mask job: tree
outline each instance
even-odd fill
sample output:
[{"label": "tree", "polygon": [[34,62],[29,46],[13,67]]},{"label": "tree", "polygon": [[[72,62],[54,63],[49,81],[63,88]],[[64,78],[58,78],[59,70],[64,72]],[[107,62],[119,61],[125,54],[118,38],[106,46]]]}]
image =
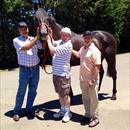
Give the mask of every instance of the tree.
[{"label": "tree", "polygon": [[71,29],[79,33],[83,32],[85,30],[105,30],[111,33],[113,33],[119,40],[119,38],[122,33],[124,22],[125,18],[124,15],[126,11],[127,7],[125,1],[127,0],[79,0],[59,0],[51,1],[51,4],[46,0],[46,5],[51,7],[55,9],[56,13],[55,17],[58,22],[63,25],[71,27]]},{"label": "tree", "polygon": [[34,26],[33,13],[34,15],[36,8],[35,9],[36,5],[38,7],[42,6],[47,9],[51,8],[55,13],[53,13],[56,20],[61,25],[70,27],[72,30],[78,33],[81,33],[86,30],[104,30],[109,32],[115,35],[119,41],[121,40],[123,44],[122,43],[120,47],[122,48],[122,44],[124,48],[125,49],[129,51],[130,46],[129,41],[130,43],[130,37],[129,39],[130,33],[130,0],[36,0],[41,3],[37,3],[33,4],[31,0],[1,0],[0,9],[0,29],[1,27],[0,34],[0,68],[7,68],[12,67],[17,65],[16,53],[14,48],[12,44],[12,39],[16,36],[18,35],[17,28],[17,24],[21,21],[25,21],[28,23],[30,30],[31,35],[35,34],[34,33]]},{"label": "tree", "polygon": [[125,21],[122,35],[120,37],[121,43],[118,48],[118,51],[123,53],[126,52],[130,52],[130,0],[126,0],[126,4],[128,7],[125,14]]}]

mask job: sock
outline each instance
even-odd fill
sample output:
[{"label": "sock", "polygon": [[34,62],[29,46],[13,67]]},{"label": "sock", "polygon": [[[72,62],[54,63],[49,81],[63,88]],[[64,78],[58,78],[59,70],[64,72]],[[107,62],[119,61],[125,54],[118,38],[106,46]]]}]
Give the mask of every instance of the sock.
[{"label": "sock", "polygon": [[70,108],[69,107],[65,107],[65,112],[70,112]]},{"label": "sock", "polygon": [[61,111],[65,111],[65,107],[63,106],[61,106]]}]

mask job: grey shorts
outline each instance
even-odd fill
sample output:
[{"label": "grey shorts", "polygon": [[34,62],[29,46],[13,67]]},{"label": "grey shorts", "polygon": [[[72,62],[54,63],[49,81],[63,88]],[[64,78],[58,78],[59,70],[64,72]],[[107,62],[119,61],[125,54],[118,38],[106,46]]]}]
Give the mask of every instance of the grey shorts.
[{"label": "grey shorts", "polygon": [[53,75],[53,81],[55,89],[56,92],[59,93],[60,96],[63,97],[66,95],[69,95],[70,91],[71,78],[67,78],[64,76],[65,77],[61,76]]}]

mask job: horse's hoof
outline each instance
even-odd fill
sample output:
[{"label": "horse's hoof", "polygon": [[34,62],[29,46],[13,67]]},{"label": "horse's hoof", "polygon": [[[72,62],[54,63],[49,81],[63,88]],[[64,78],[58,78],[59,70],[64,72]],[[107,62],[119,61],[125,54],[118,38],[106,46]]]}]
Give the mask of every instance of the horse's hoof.
[{"label": "horse's hoof", "polygon": [[116,95],[112,95],[111,100],[116,100]]}]

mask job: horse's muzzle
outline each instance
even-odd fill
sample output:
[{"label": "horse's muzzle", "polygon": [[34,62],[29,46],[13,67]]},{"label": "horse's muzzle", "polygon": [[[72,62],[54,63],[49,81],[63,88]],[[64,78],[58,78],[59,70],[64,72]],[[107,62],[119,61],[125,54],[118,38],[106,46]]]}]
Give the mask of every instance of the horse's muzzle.
[{"label": "horse's muzzle", "polygon": [[46,40],[46,38],[48,34],[48,30],[46,29],[41,29],[40,34],[40,39],[42,40]]},{"label": "horse's muzzle", "polygon": [[42,40],[46,40],[48,33],[40,33],[40,39]]}]

